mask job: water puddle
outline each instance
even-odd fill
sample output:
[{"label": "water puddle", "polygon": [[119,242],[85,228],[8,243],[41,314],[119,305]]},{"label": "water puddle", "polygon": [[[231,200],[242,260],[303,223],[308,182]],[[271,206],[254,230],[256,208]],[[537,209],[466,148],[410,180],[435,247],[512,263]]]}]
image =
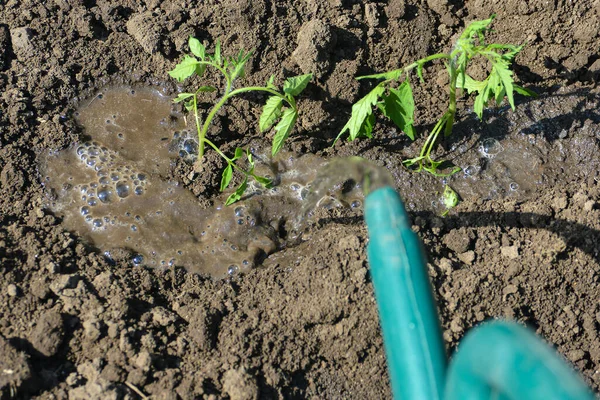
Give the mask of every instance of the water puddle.
[{"label": "water puddle", "polygon": [[[193,194],[178,184],[165,179],[171,163],[178,156],[193,158],[196,142],[186,130],[182,118],[171,110],[171,99],[151,89],[108,88],[82,104],[75,115],[82,126],[88,139],[65,150],[48,154],[39,169],[49,198],[47,207],[62,218],[65,228],[72,231],[109,256],[125,250],[133,264],[155,267],[183,266],[190,271],[221,278],[251,267],[284,244],[286,233],[297,222],[316,172],[325,161],[313,155],[299,157],[284,153],[274,161],[261,154],[256,154],[258,174],[274,176],[277,186],[270,190],[251,186],[247,199],[229,207],[224,207],[225,196],[215,200],[216,207],[204,209]],[[349,199],[356,207],[359,200]]]}]

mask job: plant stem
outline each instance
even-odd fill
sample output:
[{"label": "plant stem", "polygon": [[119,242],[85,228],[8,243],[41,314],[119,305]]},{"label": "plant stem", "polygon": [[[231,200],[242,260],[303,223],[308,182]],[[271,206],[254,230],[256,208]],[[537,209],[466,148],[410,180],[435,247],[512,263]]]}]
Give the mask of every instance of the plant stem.
[{"label": "plant stem", "polygon": [[454,60],[451,60],[449,64],[450,76],[449,101],[447,113],[447,117],[444,134],[447,138],[452,132],[456,111],[456,84],[458,76],[458,70],[456,67]]}]

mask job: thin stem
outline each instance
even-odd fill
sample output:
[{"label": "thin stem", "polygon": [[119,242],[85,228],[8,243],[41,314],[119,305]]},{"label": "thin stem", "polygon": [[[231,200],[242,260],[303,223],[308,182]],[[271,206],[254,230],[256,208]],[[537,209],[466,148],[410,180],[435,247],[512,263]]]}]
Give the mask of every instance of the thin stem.
[{"label": "thin stem", "polygon": [[194,115],[198,134],[199,140],[198,160],[199,160],[203,157],[204,151],[204,136],[201,131],[200,128],[201,125],[200,120],[198,113],[197,100],[197,96],[195,93],[193,97],[194,102],[193,106],[194,110]]},{"label": "thin stem", "polygon": [[451,61],[449,66],[450,70],[450,81],[449,98],[449,102],[447,114],[447,118],[445,128],[445,137],[449,136],[452,132],[456,111],[456,84],[458,76],[458,71],[453,61]]},{"label": "thin stem", "polygon": [[225,155],[213,142],[208,139],[205,139],[205,142],[211,147],[224,159],[225,159],[228,164],[238,171],[246,175],[246,176],[250,175],[254,176],[254,174],[251,174],[237,165],[234,161]]}]

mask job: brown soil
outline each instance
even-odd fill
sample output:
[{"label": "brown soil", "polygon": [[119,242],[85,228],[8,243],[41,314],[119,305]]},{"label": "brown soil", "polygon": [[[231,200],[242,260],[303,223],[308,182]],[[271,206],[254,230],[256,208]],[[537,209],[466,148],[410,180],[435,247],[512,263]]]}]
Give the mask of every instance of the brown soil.
[{"label": "brown soil", "polygon": [[[0,355],[0,394],[2,398],[106,399],[113,398],[218,398],[390,398],[381,338],[365,253],[366,232],[361,220],[335,210],[321,214],[301,243],[270,255],[261,266],[230,281],[215,281],[178,269],[147,269],[122,261],[111,262],[64,228],[59,217],[47,210],[37,170],[39,159],[49,150],[63,149],[85,135],[71,116],[79,100],[110,84],[160,86],[175,94],[176,87],[166,74],[186,50],[189,34],[211,43],[220,38],[225,49],[256,48],[247,80],[250,85],[315,69],[317,78],[302,95],[298,128],[288,142],[287,150],[324,156],[362,155],[391,170],[414,218],[414,227],[425,243],[449,352],[469,328],[488,318],[509,318],[531,325],[581,372],[595,391],[600,387],[600,254],[600,103],[597,86],[600,75],[600,1],[437,1],[392,0],[366,3],[349,0],[287,1],[96,0],[0,1]],[[370,85],[353,80],[356,75],[394,68],[430,53],[447,50],[467,22],[494,14],[498,15],[492,40],[504,43],[528,43],[514,67],[521,84],[542,94],[539,100],[521,100],[516,113],[501,109],[489,112],[489,124],[478,123],[466,110],[457,124],[454,141],[444,145],[457,160],[477,161],[465,151],[491,136],[536,154],[531,165],[522,160],[521,171],[531,170],[538,182],[524,196],[483,192],[463,186],[461,204],[444,219],[420,201],[442,186],[439,179],[408,173],[399,167],[401,159],[417,150],[383,123],[376,131],[376,140],[329,146],[349,116],[350,106]],[[257,137],[258,95],[237,100],[220,117],[213,138],[228,151]],[[433,122],[447,102],[438,65],[426,70],[427,85],[416,92],[421,132]],[[221,162],[209,155],[213,168],[190,181],[191,166],[181,163],[170,173],[207,205],[217,192]]]}]

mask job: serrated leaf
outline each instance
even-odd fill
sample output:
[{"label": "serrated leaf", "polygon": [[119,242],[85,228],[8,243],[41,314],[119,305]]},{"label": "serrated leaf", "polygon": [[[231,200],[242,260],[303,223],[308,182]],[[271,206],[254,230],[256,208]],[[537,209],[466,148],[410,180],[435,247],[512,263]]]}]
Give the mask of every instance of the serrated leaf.
[{"label": "serrated leaf", "polygon": [[227,199],[225,203],[226,207],[240,200],[242,197],[247,187],[248,178],[246,177],[243,182],[239,185],[235,192],[230,195]]},{"label": "serrated leaf", "polygon": [[481,41],[484,33],[488,28],[493,21],[496,15],[494,13],[491,17],[485,20],[478,21],[474,21],[467,26],[459,38],[474,38],[476,35]]},{"label": "serrated leaf", "polygon": [[355,79],[359,80],[366,79],[376,79],[395,80],[399,79],[402,74],[404,73],[404,69],[398,69],[390,71],[387,72],[368,75],[356,77]]},{"label": "serrated leaf", "polygon": [[190,36],[188,44],[189,44],[190,50],[195,56],[202,60],[206,59],[205,58],[205,48],[198,39],[194,38],[195,37]]},{"label": "serrated leaf", "polygon": [[312,78],[312,74],[305,74],[299,76],[291,77],[286,80],[283,86],[283,92],[292,96],[296,96],[302,92],[306,87]]},{"label": "serrated leaf", "polygon": [[188,55],[185,55],[183,59],[180,63],[176,65],[174,69],[168,72],[170,76],[180,82],[184,81],[187,78],[194,74],[199,61],[195,58]]},{"label": "serrated leaf", "polygon": [[352,141],[359,137],[366,118],[373,113],[373,106],[378,102],[379,98],[386,89],[381,83],[365,96],[356,102],[352,107],[352,112],[351,117],[338,135],[333,144],[347,131],[349,131],[349,140]]},{"label": "serrated leaf", "polygon": [[231,164],[228,164],[228,165],[223,172],[220,187],[220,191],[224,191],[229,185],[232,179],[233,175],[233,169]]},{"label": "serrated leaf", "polygon": [[263,108],[263,110],[259,120],[259,128],[261,133],[269,130],[278,118],[281,117],[282,113],[281,111],[283,103],[282,104],[283,98],[276,96],[270,96],[267,100]]},{"label": "serrated leaf", "polygon": [[231,80],[235,80],[236,78],[245,76],[245,66],[247,62],[252,56],[252,51],[245,54],[243,50],[240,50],[236,59],[232,59],[233,68],[231,68]]},{"label": "serrated leaf", "polygon": [[456,83],[456,87],[459,88],[466,89],[469,94],[475,92],[479,92],[483,90],[487,83],[486,81],[478,81],[474,79],[467,74],[459,74]]},{"label": "serrated leaf", "polygon": [[173,98],[173,103],[178,103],[187,99],[194,96],[194,94],[192,93],[180,93],[174,100]]},{"label": "serrated leaf", "polygon": [[514,106],[513,85],[512,72],[509,68],[509,65],[501,62],[498,62],[493,65],[492,71],[492,75],[496,75],[503,86],[506,92],[506,96],[511,107],[514,111],[515,105]]},{"label": "serrated leaf", "polygon": [[398,89],[389,88],[389,94],[383,97],[384,102],[382,108],[383,114],[394,122],[411,140],[415,140],[415,131],[413,126],[414,118],[414,111],[415,105],[411,87],[409,81],[404,81],[399,87]]},{"label": "serrated leaf", "polygon": [[285,141],[289,135],[294,125],[298,115],[296,110],[292,108],[287,108],[283,113],[281,119],[275,127],[276,133],[273,139],[272,150],[272,156],[275,156],[281,149]]},{"label": "serrated leaf", "polygon": [[376,120],[374,114],[369,114],[365,119],[360,129],[359,133],[359,137],[373,138],[372,134],[375,124]]}]

